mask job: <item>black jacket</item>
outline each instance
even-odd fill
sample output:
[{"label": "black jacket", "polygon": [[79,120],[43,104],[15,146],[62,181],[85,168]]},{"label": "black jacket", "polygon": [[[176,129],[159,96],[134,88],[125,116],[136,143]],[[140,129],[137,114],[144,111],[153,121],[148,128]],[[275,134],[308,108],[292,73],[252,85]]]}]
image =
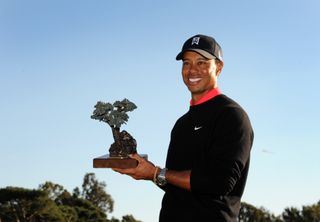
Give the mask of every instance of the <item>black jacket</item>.
[{"label": "black jacket", "polygon": [[171,185],[166,185],[160,215],[160,222],[181,221],[185,222],[190,221],[212,221],[217,222],[221,221],[236,222],[239,213],[241,197],[245,187],[249,167],[250,157],[250,152],[253,141],[253,131],[248,117],[244,110],[234,101],[224,95],[219,95],[204,103],[195,106],[191,106],[189,111],[179,119],[177,121],[171,133],[171,139],[167,155],[166,166],[169,170],[191,170],[191,192]]}]

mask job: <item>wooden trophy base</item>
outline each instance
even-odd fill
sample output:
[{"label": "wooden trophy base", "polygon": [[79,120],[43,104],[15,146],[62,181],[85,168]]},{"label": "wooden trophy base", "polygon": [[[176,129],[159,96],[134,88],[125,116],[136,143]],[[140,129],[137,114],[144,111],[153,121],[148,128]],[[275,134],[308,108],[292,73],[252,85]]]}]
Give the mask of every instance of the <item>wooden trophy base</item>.
[{"label": "wooden trophy base", "polygon": [[[111,157],[108,155],[104,155],[93,159],[93,167],[96,168],[122,168],[120,169],[134,168],[138,165],[138,161],[134,159],[130,158],[125,158]],[[149,157],[145,154],[143,154],[139,156],[141,156],[145,159],[147,160],[148,158]]]}]

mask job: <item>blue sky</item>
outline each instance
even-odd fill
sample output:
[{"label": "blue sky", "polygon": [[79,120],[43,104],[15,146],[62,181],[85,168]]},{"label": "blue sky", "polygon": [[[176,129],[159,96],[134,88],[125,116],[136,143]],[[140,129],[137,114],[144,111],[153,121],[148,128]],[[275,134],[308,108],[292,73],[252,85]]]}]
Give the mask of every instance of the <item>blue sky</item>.
[{"label": "blue sky", "polygon": [[320,94],[318,90],[320,70],[320,31],[319,0],[298,1],[294,0],[245,1],[131,1],[127,0],[113,1],[109,0],[77,1],[47,0],[0,0],[0,156],[0,188],[8,185],[35,188],[46,180],[61,184],[70,191],[81,184],[85,173],[94,172],[98,179],[107,183],[107,190],[115,200],[115,218],[130,213],[138,219],[148,222],[156,222],[163,192],[148,181],[136,181],[107,169],[92,169],[92,159],[106,153],[113,140],[111,130],[106,124],[90,119],[93,107],[98,100],[111,102],[127,98],[136,103],[139,108],[130,113],[129,123],[122,128],[130,132],[137,140],[139,153],[146,153],[156,165],[164,166],[170,131],[177,118],[187,111],[190,96],[180,77],[181,63],[174,60],[185,40],[195,34],[213,35],[223,48],[225,65],[219,80],[219,86],[224,93],[239,102],[249,114],[255,131],[255,140],[252,152],[251,168],[243,200],[256,206],[262,206],[276,214],[280,214],[285,207],[312,204],[320,200],[319,158],[320,154],[319,126]]}]

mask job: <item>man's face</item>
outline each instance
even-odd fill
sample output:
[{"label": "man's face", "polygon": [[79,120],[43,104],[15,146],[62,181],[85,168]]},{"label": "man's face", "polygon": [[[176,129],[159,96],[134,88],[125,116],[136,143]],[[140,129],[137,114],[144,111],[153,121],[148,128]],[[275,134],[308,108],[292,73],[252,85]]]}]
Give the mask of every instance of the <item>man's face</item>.
[{"label": "man's face", "polygon": [[183,80],[185,84],[188,88],[192,95],[193,100],[198,100],[210,90],[217,87],[217,78],[222,68],[223,64],[216,65],[215,59],[208,59],[195,52],[191,51],[184,52],[183,58],[182,73]]}]

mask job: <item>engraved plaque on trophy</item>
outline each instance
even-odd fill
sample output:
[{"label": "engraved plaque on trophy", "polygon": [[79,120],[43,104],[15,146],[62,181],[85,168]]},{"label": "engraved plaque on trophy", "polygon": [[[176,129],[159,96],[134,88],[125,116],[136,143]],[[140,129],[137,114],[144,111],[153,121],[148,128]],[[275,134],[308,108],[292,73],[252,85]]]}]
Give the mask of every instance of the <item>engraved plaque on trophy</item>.
[{"label": "engraved plaque on trophy", "polygon": [[[127,112],[132,111],[138,107],[132,102],[127,99],[123,99],[122,101],[117,101],[112,104],[99,101],[94,107],[95,109],[91,118],[107,123],[111,128],[114,140],[109,149],[109,154],[104,155],[93,159],[93,168],[132,168],[136,167],[138,163],[137,160],[130,158],[129,155],[132,154],[137,153],[136,149],[137,145],[136,141],[126,130],[120,131],[121,125],[127,122],[129,118]],[[147,159],[147,155],[140,155],[146,159]]]}]

